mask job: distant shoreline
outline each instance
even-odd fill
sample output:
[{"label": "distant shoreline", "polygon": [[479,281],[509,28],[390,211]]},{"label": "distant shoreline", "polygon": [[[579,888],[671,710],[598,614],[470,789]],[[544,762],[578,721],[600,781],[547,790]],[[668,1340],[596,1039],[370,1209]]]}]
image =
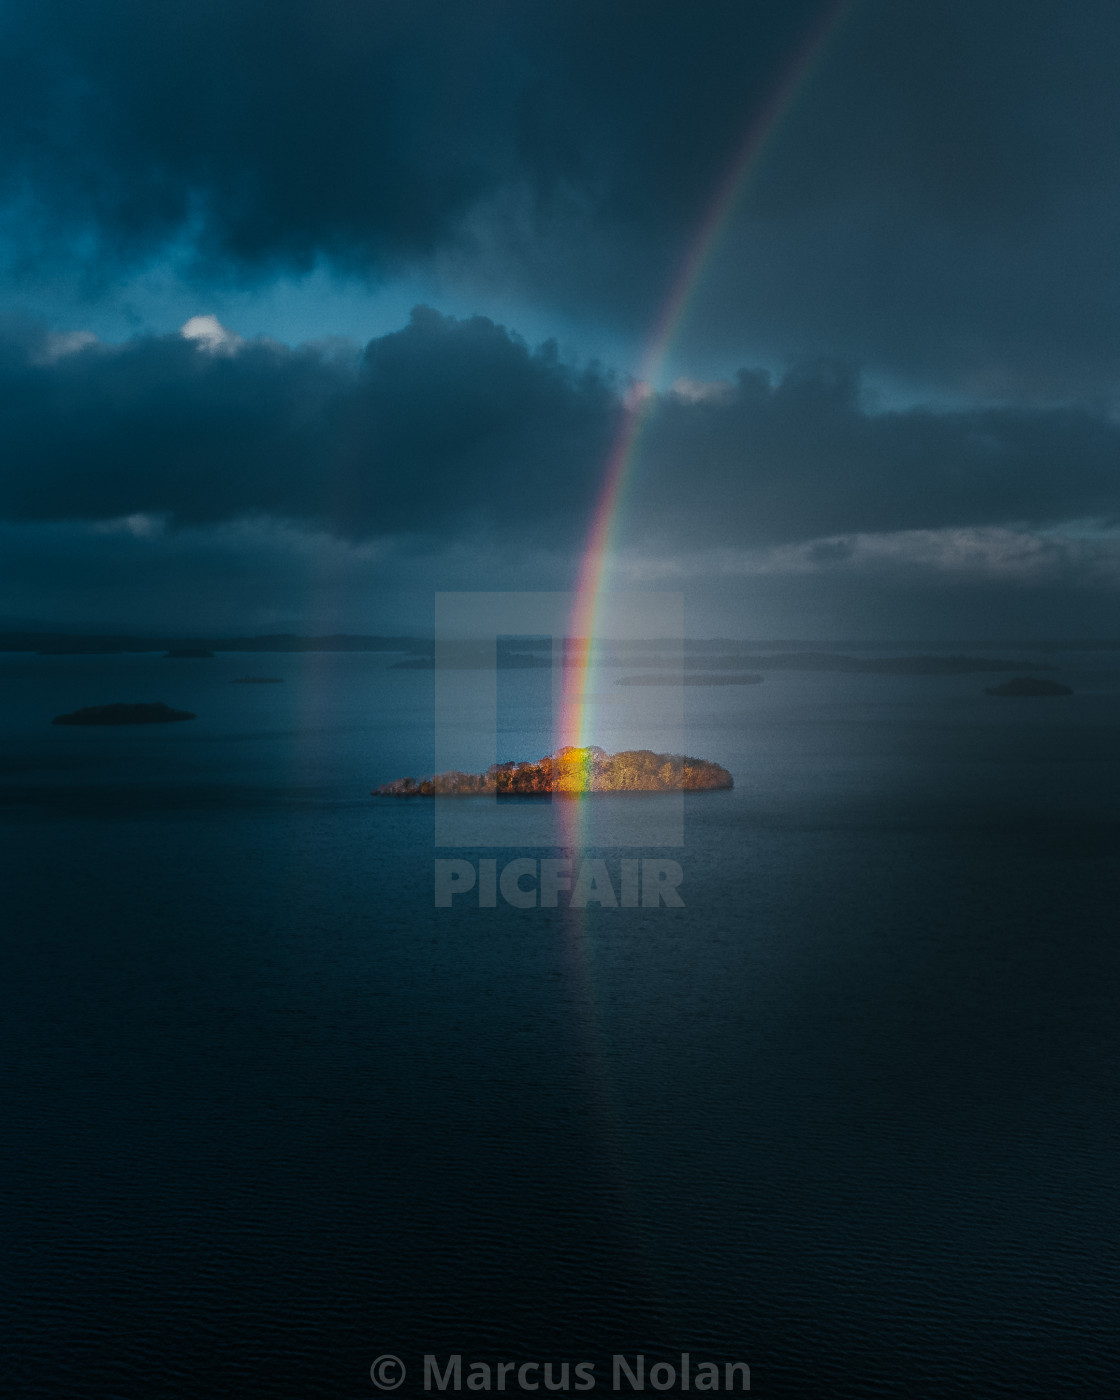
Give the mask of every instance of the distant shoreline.
[{"label": "distant shoreline", "polygon": [[252,652],[297,653],[329,651],[431,653],[431,639],[412,636],[389,636],[338,634],[303,636],[295,634],[270,634],[221,638],[164,634],[127,635],[117,634],[75,634],[59,632],[0,631],[0,652],[31,653],[46,655],[88,655],[201,652]]},{"label": "distant shoreline", "polygon": [[622,686],[648,686],[671,685],[709,686],[753,685],[763,683],[764,677],[756,674],[724,673],[679,673],[672,673],[636,675],[618,678],[614,684]]},{"label": "distant shoreline", "polygon": [[[1059,640],[1051,638],[1032,640],[1019,637],[1000,642],[996,639],[944,641],[914,640],[903,642],[850,639],[821,641],[652,638],[638,643],[605,638],[597,646],[599,663],[639,668],[684,670],[843,670],[868,673],[948,674],[983,671],[1056,669],[1019,657],[1011,662],[984,654],[991,651],[1029,653],[1120,652],[1120,638]],[[170,633],[77,633],[60,630],[12,629],[0,632],[0,652],[53,656],[138,654],[192,651],[293,654],[331,652],[378,653],[398,656],[394,670],[435,669],[433,637],[410,634],[247,634],[227,637]],[[502,639],[496,645],[501,668],[543,669],[552,663],[545,640]],[[493,665],[494,639],[458,642],[464,653],[456,667],[472,668],[466,657],[473,647],[479,653],[478,666]],[[568,643],[569,654],[582,656]]]}]

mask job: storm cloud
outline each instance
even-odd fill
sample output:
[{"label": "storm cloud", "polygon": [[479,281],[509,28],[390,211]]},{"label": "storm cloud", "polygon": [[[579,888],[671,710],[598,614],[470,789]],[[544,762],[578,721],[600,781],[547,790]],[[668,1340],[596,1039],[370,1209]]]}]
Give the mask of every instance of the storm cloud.
[{"label": "storm cloud", "polygon": [[85,227],[101,237],[100,255],[127,259],[186,230],[209,253],[249,271],[285,264],[307,267],[321,253],[348,265],[377,267],[456,238],[464,214],[498,192],[517,186],[539,199],[542,217],[565,190],[601,214],[659,218],[706,193],[705,178],[731,150],[702,150],[717,129],[731,142],[810,22],[827,8],[820,0],[796,0],[777,13],[720,2],[698,26],[680,4],[544,3],[530,7],[503,0],[460,6],[429,0],[329,0],[312,8],[295,0],[207,0],[187,6],[111,0],[93,9],[74,0],[44,0],[38,7],[6,8],[0,68],[3,188],[9,197],[25,198],[58,227]]},{"label": "storm cloud", "polygon": [[406,329],[370,342],[362,353],[339,346],[292,349],[276,343],[178,335],[138,339],[119,347],[86,344],[60,355],[49,338],[8,345],[0,362],[0,400],[8,427],[5,462],[0,474],[0,513],[9,520],[106,519],[145,513],[192,525],[258,515],[315,522],[351,538],[406,531],[443,531],[494,511],[518,520],[585,508],[618,405],[607,378],[594,368],[578,372],[561,363],[549,345],[535,352],[483,317],[461,322],[419,308]]},{"label": "storm cloud", "polygon": [[639,334],[652,323],[748,127],[771,109],[776,91],[791,91],[682,327],[678,353],[696,363],[828,355],[854,358],[878,375],[985,398],[1112,397],[1120,363],[1113,330],[1120,307],[1113,268],[1120,204],[1113,168],[1120,99],[1113,68],[1120,18],[1106,0],[1010,7],[998,0],[955,0],[927,9],[874,0],[787,0],[782,5],[713,0],[700,16],[681,0],[451,5],[420,0],[329,0],[312,8],[292,0],[204,0],[186,7],[129,0],[43,0],[0,17],[0,189],[9,261],[30,286],[53,269],[103,285],[173,251],[190,259],[196,284],[251,284],[324,265],[380,282],[416,265],[438,267],[465,295],[497,295]]},{"label": "storm cloud", "polygon": [[[578,544],[624,411],[627,383],[597,366],[568,364],[550,343],[535,349],[482,316],[461,321],[418,307],[407,326],[357,348],[340,344],[291,348],[268,341],[243,341],[204,317],[180,333],[112,346],[29,333],[9,335],[0,352],[0,410],[8,427],[0,483],[0,518],[28,522],[157,518],[179,527],[264,517],[303,524],[353,541],[410,535],[453,540],[487,529],[565,549]],[[828,361],[800,365],[779,378],[751,369],[722,384],[683,382],[650,400],[632,473],[625,536],[660,553],[700,545],[771,546],[862,533],[1115,520],[1120,510],[1120,428],[1104,415],[1074,408],[911,409],[873,412],[852,369]]]},{"label": "storm cloud", "polygon": [[778,379],[758,371],[742,371],[726,391],[707,398],[669,393],[661,396],[650,430],[643,481],[650,500],[662,500],[686,479],[690,516],[710,536],[756,545],[800,541],[847,532],[877,532],[1010,523],[1039,526],[1084,519],[1114,522],[1120,505],[1120,430],[1111,419],[1080,408],[989,407],[951,410],[930,407],[874,412],[866,406],[858,375],[848,366],[827,360],[797,366]]}]

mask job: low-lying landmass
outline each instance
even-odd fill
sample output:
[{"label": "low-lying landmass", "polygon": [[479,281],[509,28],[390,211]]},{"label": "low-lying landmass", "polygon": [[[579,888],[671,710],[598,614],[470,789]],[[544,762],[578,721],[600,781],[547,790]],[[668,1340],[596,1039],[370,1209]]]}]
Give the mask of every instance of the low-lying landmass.
[{"label": "low-lying landmass", "polygon": [[[551,660],[528,653],[505,653],[499,652],[495,655],[461,655],[442,660],[440,670],[474,670],[503,669],[551,669]],[[389,669],[403,670],[435,671],[436,665],[435,656],[417,656],[393,663]]]},{"label": "low-lying landmass", "polygon": [[[961,654],[931,654],[864,656],[822,651],[790,652],[767,654],[734,653],[686,657],[685,672],[752,671],[791,671],[886,675],[928,676],[1058,669],[1050,665],[1040,665],[1022,658],[1009,660]],[[681,668],[678,662],[665,668],[679,675]],[[643,664],[656,664],[651,660]]]},{"label": "low-lying landmass", "polygon": [[274,684],[283,683],[283,678],[279,677],[247,675],[235,678],[232,683],[239,684]]},{"label": "low-lying landmass", "polygon": [[28,652],[52,656],[130,654],[198,649],[213,652],[247,652],[292,653],[329,651],[423,653],[432,652],[432,640],[423,637],[338,634],[303,636],[292,634],[267,634],[251,636],[225,637],[124,634],[88,634],[32,631],[0,631],[0,652]]},{"label": "low-lying landmass", "polygon": [[[723,671],[816,670],[895,674],[948,674],[982,671],[1010,673],[1053,668],[1030,659],[1009,660],[978,654],[971,648],[997,647],[1010,652],[1010,644],[963,640],[953,643],[957,653],[899,654],[899,644],[884,645],[870,641],[736,641],[732,639],[664,639],[629,643],[607,638],[595,644],[598,664],[677,671],[683,669],[708,672]],[[304,635],[289,633],[217,637],[200,634],[81,633],[50,631],[0,630],[0,652],[29,652],[50,656],[123,654],[151,652],[214,652],[302,653],[327,651],[396,653],[407,662],[396,669],[434,669],[436,651],[431,636],[346,634]],[[499,668],[538,668],[552,665],[552,638],[498,637],[496,647]],[[441,644],[441,665],[468,669],[493,665],[495,642],[477,639]],[[1120,650],[1118,638],[1068,641],[1015,641],[1025,653],[1070,650]],[[565,664],[583,666],[586,661],[585,645],[577,639],[566,638],[563,647]]]},{"label": "low-lying landmass", "polygon": [[165,654],[165,659],[213,659],[214,655],[213,651],[204,647],[186,646],[169,649]]},{"label": "low-lying landmass", "polygon": [[[607,645],[594,660],[599,667],[648,667],[647,675],[622,677],[617,683],[627,685],[685,684],[689,685],[756,684],[764,678],[756,673],[772,671],[818,672],[869,675],[940,676],[1058,669],[1053,665],[1020,658],[1005,659],[965,654],[925,654],[864,656],[832,651],[790,651],[770,653],[741,652],[688,654],[681,658],[665,651],[631,655],[628,651]],[[447,644],[440,655],[439,669],[549,669],[552,665],[551,655],[467,642]],[[434,653],[411,655],[392,664],[390,670],[436,670]],[[585,666],[585,653],[568,643],[563,653],[564,666]]]},{"label": "low-lying landmass", "polygon": [[106,705],[86,707],[73,712],[55,717],[51,722],[56,725],[95,726],[164,723],[192,720],[197,717],[194,713],[175,709],[162,702],[146,703],[115,703]]},{"label": "low-lying landmass", "polygon": [[985,693],[992,696],[1029,698],[1034,697],[1067,696],[1075,693],[1070,687],[1049,679],[1028,676],[1014,678],[1000,685],[986,688]]},{"label": "low-lying landmass", "polygon": [[623,677],[616,680],[616,684],[627,686],[676,685],[701,686],[754,685],[765,681],[762,675],[750,673],[717,673],[667,672]]},{"label": "low-lying landmass", "polygon": [[400,797],[491,794],[502,796],[630,792],[699,791],[733,788],[732,774],[720,765],[703,759],[638,750],[624,751],[611,755],[595,745],[585,748],[566,746],[536,762],[508,762],[491,765],[484,773],[472,774],[452,770],[419,780],[410,777],[389,782],[373,790],[372,796]]}]

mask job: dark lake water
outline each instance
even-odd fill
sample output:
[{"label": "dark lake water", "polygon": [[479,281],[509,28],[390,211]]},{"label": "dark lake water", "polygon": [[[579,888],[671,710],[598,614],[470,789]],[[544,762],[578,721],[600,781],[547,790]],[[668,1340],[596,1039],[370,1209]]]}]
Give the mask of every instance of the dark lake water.
[{"label": "dark lake water", "polygon": [[[537,849],[434,851],[432,805],[370,799],[371,785],[432,767],[432,678],[371,655],[0,658],[0,840],[2,844],[6,1395],[57,1397],[371,1396],[370,1362],[393,1352],[410,1370],[399,1396],[422,1395],[421,1360],[594,1362],[598,1394],[611,1392],[610,1357],[749,1363],[753,1394],[766,1397],[1116,1396],[1120,1383],[1117,1102],[1120,1097],[1120,668],[1104,653],[1057,657],[1073,698],[1021,701],[985,697],[993,678],[771,674],[762,686],[687,690],[685,747],[732,769],[734,791],[686,796],[683,847],[586,854],[675,858],[683,908],[480,908],[474,895],[434,908],[433,859],[556,855]],[[539,675],[502,674],[501,756],[538,758],[549,742]],[[52,728],[55,713],[113,701],[159,701],[198,712],[192,723],[125,729]],[[232,686],[246,671],[285,677],[283,686]]]}]

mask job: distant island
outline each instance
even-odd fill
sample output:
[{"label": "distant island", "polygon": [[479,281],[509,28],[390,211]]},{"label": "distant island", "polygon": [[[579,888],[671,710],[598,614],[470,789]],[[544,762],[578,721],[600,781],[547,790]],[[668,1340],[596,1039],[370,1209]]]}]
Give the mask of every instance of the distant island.
[{"label": "distant island", "polygon": [[616,685],[631,686],[673,685],[708,686],[749,685],[760,684],[765,680],[762,675],[750,673],[671,673],[647,674],[623,677],[616,680]]},{"label": "distant island", "polygon": [[[458,648],[455,654],[442,656],[440,664],[440,670],[484,670],[496,667],[500,669],[550,669],[552,664],[549,658],[522,652],[509,652],[501,650],[487,652],[481,649],[472,653]],[[401,670],[435,671],[436,667],[435,655],[411,657],[394,663],[388,669]]]},{"label": "distant island", "polygon": [[566,746],[536,762],[508,762],[491,765],[483,774],[469,774],[453,770],[419,780],[410,777],[396,780],[374,789],[371,795],[393,797],[494,794],[500,796],[633,792],[695,791],[732,789],[733,777],[724,767],[707,760],[642,750],[623,751],[612,755],[597,746],[581,747]]},{"label": "distant island", "polygon": [[986,688],[985,693],[992,696],[1011,697],[1044,697],[1073,695],[1074,691],[1069,687],[1048,679],[1029,676],[1014,678],[1000,685]]},{"label": "distant island", "polygon": [[162,702],[147,703],[116,703],[107,705],[87,707],[54,718],[51,722],[56,725],[96,726],[165,723],[193,720],[197,717],[194,713],[174,709]]},{"label": "distant island", "polygon": [[129,654],[176,651],[299,653],[328,651],[363,652],[429,653],[432,649],[431,639],[422,637],[339,634],[304,636],[293,634],[270,634],[230,637],[214,637],[161,634],[93,634],[29,631],[2,631],[0,635],[0,652],[28,652],[53,656]]},{"label": "distant island", "polygon": [[[1010,660],[960,654],[922,654],[875,656],[870,657],[827,651],[792,651],[776,653],[732,653],[685,657],[685,672],[718,672],[793,671],[861,674],[926,676],[1010,672],[1018,670],[1054,670],[1055,666],[1038,664],[1024,659]],[[656,666],[656,660],[632,658],[628,662],[620,658],[619,664]],[[669,672],[679,675],[682,667],[679,661],[666,667]]]},{"label": "distant island", "polygon": [[[775,671],[818,672],[867,675],[940,676],[980,673],[1005,673],[1023,670],[1053,670],[1057,667],[1024,659],[1003,659],[961,654],[924,654],[864,656],[828,651],[795,651],[772,653],[734,652],[684,655],[653,651],[636,655],[608,647],[597,658],[598,666],[647,667],[647,674],[620,678],[615,683],[626,685],[684,684],[689,685],[758,684],[764,679],[758,672]],[[438,669],[548,669],[553,665],[551,657],[499,644],[497,648],[470,642],[446,643],[440,654]],[[393,663],[389,669],[404,671],[431,671],[438,668],[434,653],[411,655]],[[563,655],[564,666],[583,666],[587,660],[578,649],[566,645]]]},{"label": "distant island", "polygon": [[239,684],[270,684],[283,683],[283,678],[266,676],[255,676],[249,675],[240,677],[234,679],[232,683]]},{"label": "distant island", "polygon": [[[985,671],[1010,673],[1054,669],[1033,659],[1005,660],[971,652],[989,647],[1009,650],[1011,642],[954,641],[955,654],[899,654],[903,644],[869,641],[740,641],[729,638],[691,639],[667,638],[631,643],[609,639],[600,642],[599,663],[634,668],[681,670],[685,670],[716,671],[822,670],[893,674],[950,674]],[[402,670],[432,670],[435,665],[435,644],[430,636],[347,634],[302,635],[290,633],[227,636],[174,633],[80,633],[56,631],[0,630],[0,652],[30,652],[48,656],[134,654],[148,652],[244,652],[273,653],[346,652],[394,653],[415,663],[396,667]],[[554,643],[551,637],[498,637],[498,667],[534,669],[550,666]],[[493,665],[494,642],[477,639],[440,643],[440,665],[468,669]],[[1015,640],[1014,646],[1025,651],[1120,650],[1120,640],[1052,641]],[[561,647],[566,664],[585,664],[584,647],[567,637]],[[916,640],[904,645],[918,649],[924,644]]]},{"label": "distant island", "polygon": [[213,659],[214,651],[200,647],[179,647],[168,650],[165,654],[164,659]]}]

